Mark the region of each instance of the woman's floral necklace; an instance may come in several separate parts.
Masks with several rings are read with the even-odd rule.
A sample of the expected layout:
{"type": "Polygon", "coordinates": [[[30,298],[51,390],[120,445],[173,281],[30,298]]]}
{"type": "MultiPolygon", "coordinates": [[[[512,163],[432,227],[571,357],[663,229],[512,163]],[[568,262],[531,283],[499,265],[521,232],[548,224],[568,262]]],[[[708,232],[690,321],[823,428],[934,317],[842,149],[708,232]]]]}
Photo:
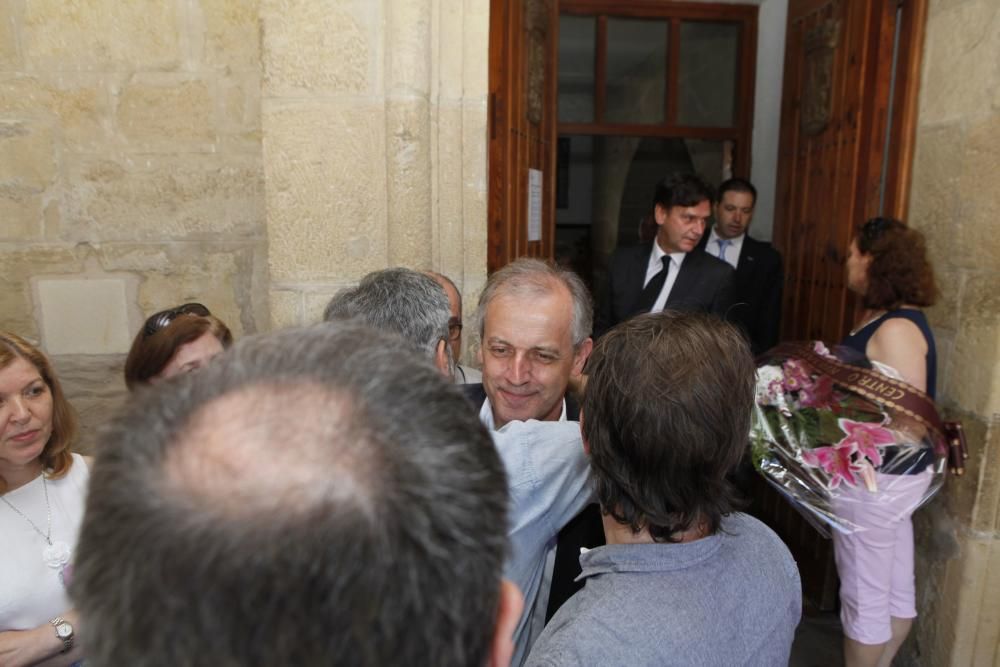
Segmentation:
{"type": "Polygon", "coordinates": [[[14,505],[5,496],[0,496],[1,500],[17,514],[27,521],[34,530],[44,539],[47,544],[42,553],[43,562],[49,567],[58,571],[58,575],[64,586],[66,585],[64,574],[66,567],[70,560],[71,550],[68,544],[61,540],[52,541],[51,536],[52,513],[47,489],[47,482],[42,474],[42,482],[46,505],[47,527],[44,533],[27,515],[14,505]]]}

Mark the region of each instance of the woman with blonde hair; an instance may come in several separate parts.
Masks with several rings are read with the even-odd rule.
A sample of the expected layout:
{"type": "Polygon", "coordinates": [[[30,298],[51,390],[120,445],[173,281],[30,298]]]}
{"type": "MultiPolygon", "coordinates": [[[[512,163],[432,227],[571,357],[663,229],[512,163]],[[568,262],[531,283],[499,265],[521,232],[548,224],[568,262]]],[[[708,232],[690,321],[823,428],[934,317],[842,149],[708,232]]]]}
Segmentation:
{"type": "Polygon", "coordinates": [[[0,666],[17,667],[24,665],[69,665],[79,660],[77,617],[67,593],[72,570],[71,561],[83,515],[90,462],[70,449],[77,430],[75,413],[65,397],[48,359],[38,348],[13,333],[0,331],[0,534],[5,542],[0,550],[0,666]]]}

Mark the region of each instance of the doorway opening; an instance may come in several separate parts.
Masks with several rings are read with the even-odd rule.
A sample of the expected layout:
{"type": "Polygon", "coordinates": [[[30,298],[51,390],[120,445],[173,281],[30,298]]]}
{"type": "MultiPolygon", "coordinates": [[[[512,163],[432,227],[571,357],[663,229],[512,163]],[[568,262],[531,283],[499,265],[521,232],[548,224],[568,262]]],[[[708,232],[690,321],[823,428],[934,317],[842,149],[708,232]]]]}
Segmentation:
{"type": "Polygon", "coordinates": [[[558,9],[557,120],[554,253],[556,261],[573,269],[600,295],[609,258],[618,246],[651,241],[655,233],[650,204],[656,183],[671,172],[696,172],[715,186],[731,176],[745,176],[749,173],[757,26],[757,6],[744,5],[643,2],[620,3],[585,0],[562,0],[558,9]]]}

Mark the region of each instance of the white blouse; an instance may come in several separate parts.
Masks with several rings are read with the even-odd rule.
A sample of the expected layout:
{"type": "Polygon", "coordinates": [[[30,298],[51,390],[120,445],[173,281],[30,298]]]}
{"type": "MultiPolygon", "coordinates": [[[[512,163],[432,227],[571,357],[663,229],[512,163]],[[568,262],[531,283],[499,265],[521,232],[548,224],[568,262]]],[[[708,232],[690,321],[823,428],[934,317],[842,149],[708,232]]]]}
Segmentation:
{"type": "Polygon", "coordinates": [[[61,571],[46,564],[42,554],[48,545],[43,536],[36,531],[25,517],[29,518],[43,534],[47,527],[46,486],[51,510],[51,540],[64,542],[75,550],[84,510],[89,471],[87,464],[79,454],[73,454],[73,464],[64,478],[44,481],[41,476],[27,484],[2,496],[26,516],[21,516],[6,503],[0,502],[0,631],[32,629],[73,607],[59,575],[61,571]]]}

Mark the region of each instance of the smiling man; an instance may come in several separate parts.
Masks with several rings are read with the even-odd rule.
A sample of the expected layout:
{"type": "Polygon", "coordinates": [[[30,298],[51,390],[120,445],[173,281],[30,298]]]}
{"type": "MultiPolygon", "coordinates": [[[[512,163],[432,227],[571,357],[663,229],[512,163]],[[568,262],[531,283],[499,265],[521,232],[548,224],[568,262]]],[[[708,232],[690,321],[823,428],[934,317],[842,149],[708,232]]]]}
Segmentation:
{"type": "MultiPolygon", "coordinates": [[[[533,259],[521,258],[494,273],[490,278],[480,298],[477,315],[481,344],[483,383],[481,392],[481,419],[488,427],[501,428],[509,421],[535,419],[540,421],[575,420],[579,414],[574,402],[566,400],[566,391],[571,377],[580,375],[591,349],[592,307],[587,289],[576,274],[533,259]]],[[[475,400],[476,396],[472,385],[468,394],[475,400]]]]}
{"type": "Polygon", "coordinates": [[[698,248],[712,213],[714,195],[713,188],[696,175],[670,175],[657,185],[653,202],[653,213],[657,228],[656,239],[651,243],[617,249],[610,261],[606,286],[598,309],[595,333],[599,335],[616,324],[640,313],[673,310],[709,312],[725,317],[732,301],[733,269],[726,262],[710,256],[698,248]]]}
{"type": "MultiPolygon", "coordinates": [[[[491,275],[479,299],[476,316],[481,345],[483,383],[462,386],[479,411],[480,420],[489,428],[500,429],[515,421],[578,421],[580,407],[567,391],[571,378],[580,376],[592,348],[593,308],[588,290],[576,273],[534,259],[520,258],[491,275]]],[[[545,621],[581,587],[575,580],[580,575],[579,556],[581,546],[591,548],[604,543],[599,511],[594,503],[567,523],[546,522],[560,531],[558,537],[548,542],[540,584],[525,592],[526,614],[515,635],[516,649],[514,664],[518,664],[545,621]]],[[[549,508],[560,499],[557,487],[545,482],[543,474],[551,464],[545,463],[536,470],[525,469],[517,478],[519,485],[533,496],[525,504],[535,516],[554,515],[549,508]]],[[[514,558],[519,557],[515,543],[514,558]]]]}

